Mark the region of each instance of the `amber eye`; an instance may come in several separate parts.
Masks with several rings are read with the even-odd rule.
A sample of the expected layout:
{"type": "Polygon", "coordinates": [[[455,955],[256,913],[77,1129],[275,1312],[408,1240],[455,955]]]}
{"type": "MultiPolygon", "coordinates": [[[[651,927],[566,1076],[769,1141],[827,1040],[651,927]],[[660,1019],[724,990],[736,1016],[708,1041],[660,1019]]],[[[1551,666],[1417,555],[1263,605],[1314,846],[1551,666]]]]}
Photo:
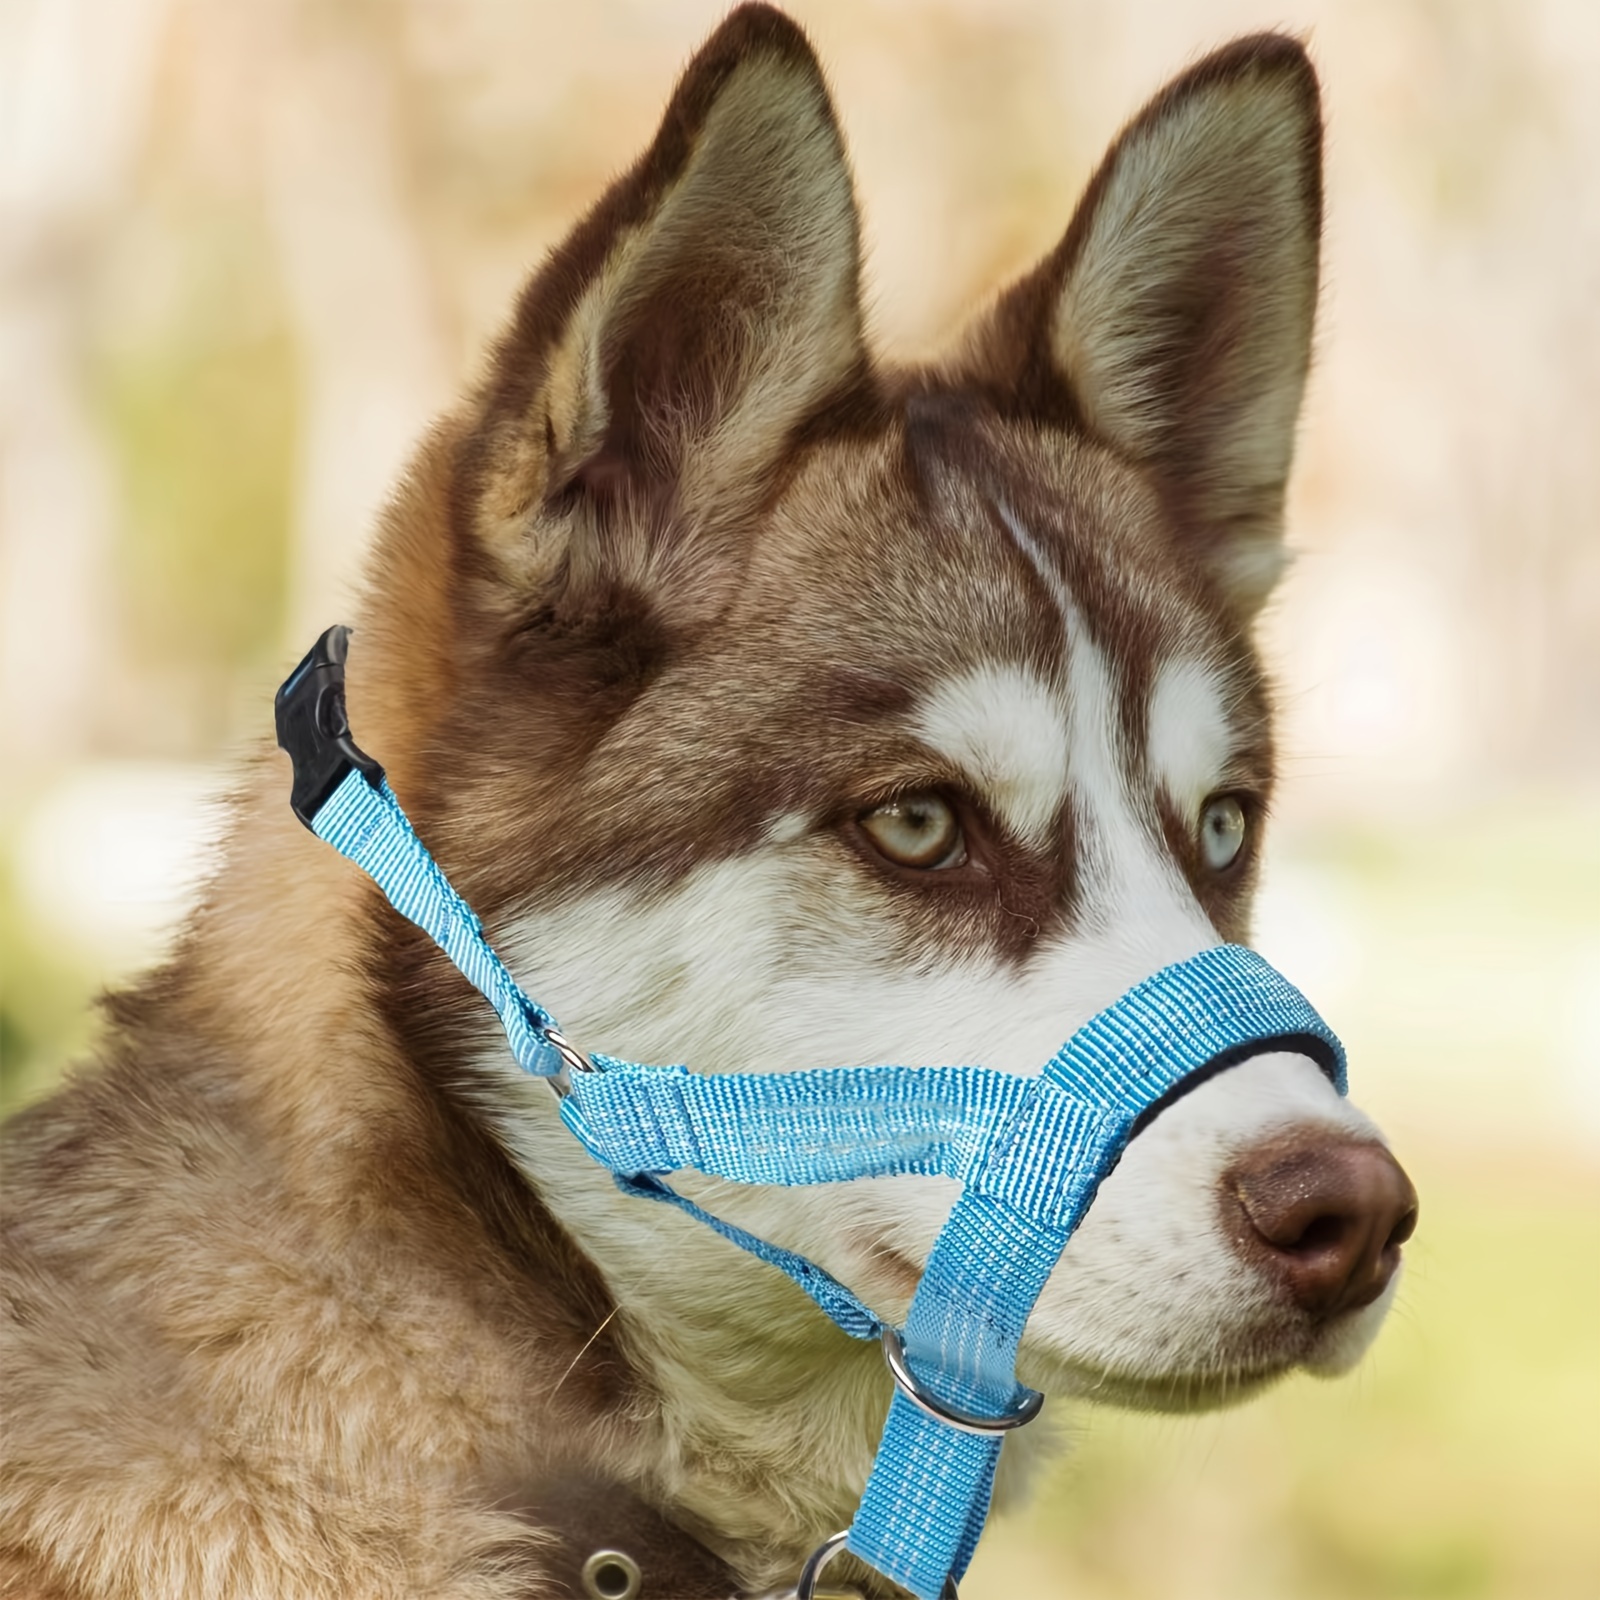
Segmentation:
{"type": "Polygon", "coordinates": [[[1243,849],[1247,830],[1247,820],[1240,801],[1232,796],[1218,796],[1208,801],[1201,814],[1200,829],[1201,854],[1207,868],[1214,872],[1222,872],[1234,864],[1243,849]]]}
{"type": "Polygon", "coordinates": [[[861,814],[857,822],[873,846],[888,860],[906,867],[933,870],[961,866],[967,858],[962,827],[951,805],[936,793],[918,793],[905,796],[861,814]]]}

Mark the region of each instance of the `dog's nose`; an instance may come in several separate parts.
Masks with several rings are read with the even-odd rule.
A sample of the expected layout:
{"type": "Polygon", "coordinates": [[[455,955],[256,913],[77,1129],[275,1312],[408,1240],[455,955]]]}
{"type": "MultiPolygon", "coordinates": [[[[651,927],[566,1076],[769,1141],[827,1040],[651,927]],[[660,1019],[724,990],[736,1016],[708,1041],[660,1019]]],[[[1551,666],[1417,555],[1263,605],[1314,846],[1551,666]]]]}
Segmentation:
{"type": "Polygon", "coordinates": [[[1401,1246],[1414,1232],[1418,1211],[1417,1194],[1403,1169],[1381,1145],[1301,1132],[1256,1145],[1232,1166],[1225,1181],[1224,1204],[1236,1203],[1240,1215],[1233,1232],[1242,1252],[1283,1283],[1294,1302],[1318,1321],[1370,1304],[1384,1291],[1399,1265],[1401,1246]]]}

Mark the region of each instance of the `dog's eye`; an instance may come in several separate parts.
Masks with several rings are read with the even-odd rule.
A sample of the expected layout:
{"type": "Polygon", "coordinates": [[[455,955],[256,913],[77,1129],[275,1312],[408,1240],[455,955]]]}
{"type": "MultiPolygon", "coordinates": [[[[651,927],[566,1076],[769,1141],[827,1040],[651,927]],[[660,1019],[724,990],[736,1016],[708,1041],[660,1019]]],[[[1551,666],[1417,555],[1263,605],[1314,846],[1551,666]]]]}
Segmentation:
{"type": "Polygon", "coordinates": [[[934,870],[961,866],[967,859],[962,827],[951,805],[936,793],[910,794],[861,814],[858,824],[876,850],[890,861],[906,867],[934,870]]]}
{"type": "Polygon", "coordinates": [[[1223,872],[1237,860],[1245,843],[1247,822],[1244,810],[1238,799],[1232,796],[1219,796],[1208,801],[1202,811],[1200,827],[1201,854],[1206,867],[1214,872],[1223,872]]]}

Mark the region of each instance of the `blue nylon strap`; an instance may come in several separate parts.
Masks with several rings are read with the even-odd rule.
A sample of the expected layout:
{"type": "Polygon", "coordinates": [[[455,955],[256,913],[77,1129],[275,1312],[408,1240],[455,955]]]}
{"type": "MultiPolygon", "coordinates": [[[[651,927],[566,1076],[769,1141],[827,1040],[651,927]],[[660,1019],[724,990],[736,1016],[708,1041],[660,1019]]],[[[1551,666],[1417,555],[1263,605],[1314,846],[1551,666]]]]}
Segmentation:
{"type": "Polygon", "coordinates": [[[790,1185],[833,1182],[868,1176],[935,1174],[966,1180],[987,1166],[989,1143],[1036,1091],[1028,1079],[982,1067],[849,1067],[780,1073],[696,1074],[681,1067],[646,1067],[597,1057],[597,1073],[575,1075],[562,1117],[595,1158],[615,1171],[660,1173],[689,1168],[742,1183],[790,1185]]]}
{"type": "Polygon", "coordinates": [[[796,1283],[840,1329],[852,1337],[864,1340],[877,1338],[883,1325],[878,1317],[854,1293],[809,1259],[765,1241],[701,1208],[654,1176],[642,1175],[630,1178],[614,1174],[614,1181],[624,1193],[671,1204],[742,1249],[782,1271],[796,1283]]]}
{"type": "Polygon", "coordinates": [[[543,1035],[552,1018],[526,997],[484,935],[479,919],[455,890],[415,832],[386,780],[375,786],[358,770],[350,771],[314,816],[311,830],[369,874],[398,911],[429,934],[461,972],[494,1005],[517,1063],[533,1076],[548,1077],[559,1073],[563,1061],[543,1035]]]}
{"type": "MultiPolygon", "coordinates": [[[[568,1126],[627,1193],[672,1204],[791,1277],[847,1334],[870,1339],[882,1326],[870,1307],[815,1264],[715,1217],[661,1182],[661,1174],[688,1168],[746,1184],[816,1184],[868,1176],[943,1175],[964,1184],[913,1298],[904,1336],[907,1361],[919,1383],[938,1401],[981,1416],[1001,1416],[1016,1403],[1015,1357],[1025,1324],[1063,1248],[1142,1116],[1193,1074],[1271,1047],[1313,1054],[1344,1092],[1344,1051],[1307,1001],[1262,958],[1238,946],[1220,946],[1164,969],[1133,988],[1078,1030],[1034,1079],[980,1067],[851,1067],[777,1074],[700,1074],[595,1057],[596,1072],[574,1074],[561,1113],[568,1126]]],[[[936,1600],[947,1578],[964,1573],[986,1518],[1000,1446],[997,1439],[964,1433],[929,1417],[896,1392],[871,1477],[849,1536],[849,1548],[923,1600],[936,1600]]],[[[389,787],[352,770],[316,814],[312,830],[370,874],[397,909],[424,929],[497,1010],[518,1064],[539,1077],[559,1074],[562,1059],[544,1035],[552,1018],[524,995],[414,831],[389,787]]]]}
{"type": "Polygon", "coordinates": [[[575,1075],[562,1117],[597,1161],[624,1175],[691,1169],[742,1183],[791,1185],[833,1182],[869,1176],[942,1175],[1009,1200],[1027,1214],[1071,1225],[1086,1198],[1061,1181],[1061,1152],[1081,1143],[1083,1115],[1112,1114],[1130,1129],[1136,1117],[1196,1070],[1240,1047],[1284,1039],[1287,1048],[1317,1047],[1334,1067],[1335,1082],[1343,1089],[1342,1053],[1335,1037],[1301,994],[1258,955],[1239,946],[1220,946],[1165,969],[1129,991],[1078,1031],[1034,1080],[983,1067],[847,1067],[779,1073],[696,1074],[683,1067],[647,1066],[596,1056],[597,1073],[575,1075]]]}
{"type": "MultiPolygon", "coordinates": [[[[907,1359],[922,1386],[943,1402],[980,1415],[1000,1415],[1016,1401],[1015,1354],[1026,1320],[1070,1234],[1070,1227],[1046,1224],[993,1197],[969,1192],[958,1202],[939,1237],[913,1302],[905,1333],[907,1359]],[[943,1364],[929,1365],[930,1351],[943,1364]]],[[[976,1546],[987,1516],[1002,1440],[960,1432],[927,1416],[896,1391],[868,1484],[849,1533],[849,1548],[924,1600],[938,1596],[948,1575],[960,1580],[976,1546]]]]}

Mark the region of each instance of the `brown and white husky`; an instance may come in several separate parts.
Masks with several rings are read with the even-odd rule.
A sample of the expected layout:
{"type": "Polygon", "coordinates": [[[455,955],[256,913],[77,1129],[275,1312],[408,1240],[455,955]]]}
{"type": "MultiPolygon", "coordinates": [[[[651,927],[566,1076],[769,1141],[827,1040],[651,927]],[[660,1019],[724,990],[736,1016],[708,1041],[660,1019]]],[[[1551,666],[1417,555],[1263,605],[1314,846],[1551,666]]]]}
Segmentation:
{"type": "MultiPolygon", "coordinates": [[[[1115,141],[1059,245],[925,367],[880,362],[863,332],[857,211],[839,128],[816,59],[796,26],[762,5],[731,14],[687,68],[654,142],[532,278],[478,388],[424,440],[382,523],[350,654],[352,725],[523,983],[586,1049],[720,1070],[962,1061],[1033,1073],[1087,1017],[1156,968],[1245,931],[1273,773],[1270,697],[1250,632],[1282,562],[1281,519],[1318,292],[1319,89],[1300,44],[1276,34],[1240,39],[1172,82],[1115,141]]],[[[11,1594],[44,1597],[551,1596],[583,1591],[564,1563],[590,1545],[639,1543],[644,1598],[741,1593],[781,1583],[855,1508],[892,1387],[878,1350],[842,1337],[786,1280],[672,1210],[622,1196],[514,1065],[487,1006],[366,879],[293,820],[286,760],[265,745],[241,783],[224,858],[168,963],[111,1001],[99,1059],[9,1127],[5,1179],[3,1488],[0,1561],[11,1594]]],[[[1175,1409],[1234,1402],[1294,1368],[1337,1373],[1357,1360],[1385,1315],[1415,1199],[1377,1133],[1306,1058],[1278,1053],[1232,1068],[1178,1101],[1131,1144],[1045,1290],[1022,1347],[1022,1379],[1054,1396],[1175,1409]]],[[[953,1191],[944,1182],[903,1179],[792,1191],[685,1184],[727,1218],[813,1258],[898,1322],[953,1191]]],[[[1043,1424],[1007,1446],[1001,1497],[1014,1499],[1055,1442],[1043,1424]]]]}

